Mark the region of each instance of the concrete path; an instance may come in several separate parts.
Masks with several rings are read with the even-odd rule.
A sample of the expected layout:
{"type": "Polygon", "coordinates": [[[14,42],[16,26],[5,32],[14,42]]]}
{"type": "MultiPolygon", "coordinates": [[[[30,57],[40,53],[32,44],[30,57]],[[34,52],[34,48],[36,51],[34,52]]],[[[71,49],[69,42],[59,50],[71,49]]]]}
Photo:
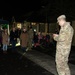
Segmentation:
{"type": "MultiPolygon", "coordinates": [[[[19,50],[17,51],[21,54],[23,55],[21,56],[24,56],[28,58],[29,59],[42,67],[48,71],[54,74],[55,75],[57,75],[56,67],[55,60],[52,56],[45,54],[35,50],[29,51],[25,53],[24,53],[19,50]]],[[[71,71],[72,75],[75,75],[75,65],[69,63],[69,64],[71,71]]]]}

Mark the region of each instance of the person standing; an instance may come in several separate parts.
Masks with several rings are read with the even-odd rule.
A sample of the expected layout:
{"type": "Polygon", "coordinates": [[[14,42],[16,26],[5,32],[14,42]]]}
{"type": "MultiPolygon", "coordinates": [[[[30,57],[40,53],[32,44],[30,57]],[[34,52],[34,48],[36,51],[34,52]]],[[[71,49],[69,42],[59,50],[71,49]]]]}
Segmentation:
{"type": "Polygon", "coordinates": [[[13,27],[13,28],[10,32],[10,42],[12,45],[12,51],[15,51],[15,49],[17,41],[17,35],[15,27],[13,27]]]}
{"type": "Polygon", "coordinates": [[[4,32],[2,34],[2,39],[3,49],[3,53],[7,53],[7,49],[9,44],[9,37],[7,29],[4,29],[4,32]]]}
{"type": "Polygon", "coordinates": [[[3,31],[1,25],[0,28],[0,46],[1,44],[0,48],[1,50],[3,45],[2,42],[2,35],[3,31]]]}
{"type": "Polygon", "coordinates": [[[28,34],[26,28],[23,28],[23,29],[20,36],[20,42],[21,48],[23,52],[26,52],[26,50],[28,43],[28,34]]]}
{"type": "Polygon", "coordinates": [[[57,40],[56,51],[56,66],[58,74],[59,75],[71,75],[71,74],[68,64],[68,60],[71,49],[71,45],[74,32],[74,30],[70,24],[71,23],[66,21],[66,16],[64,15],[60,15],[57,19],[58,23],[60,26],[61,27],[60,30],[59,34],[53,34],[53,37],[56,42],[57,40]]]}
{"type": "Polygon", "coordinates": [[[29,37],[28,42],[28,50],[32,50],[33,36],[34,35],[33,32],[32,27],[29,27],[28,34],[29,37]]]}

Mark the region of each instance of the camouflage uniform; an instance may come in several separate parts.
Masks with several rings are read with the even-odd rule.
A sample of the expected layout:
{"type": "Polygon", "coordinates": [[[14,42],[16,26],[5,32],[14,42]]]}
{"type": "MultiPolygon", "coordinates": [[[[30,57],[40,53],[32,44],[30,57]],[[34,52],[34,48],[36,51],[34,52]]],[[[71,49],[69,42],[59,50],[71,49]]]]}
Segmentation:
{"type": "Polygon", "coordinates": [[[28,32],[29,37],[28,40],[28,48],[30,51],[32,47],[33,35],[33,30],[31,28],[28,32]]]}
{"type": "Polygon", "coordinates": [[[64,26],[62,27],[61,28],[58,36],[54,37],[54,40],[57,41],[56,52],[56,63],[57,71],[59,75],[71,75],[70,72],[70,70],[68,64],[68,59],[70,52],[71,48],[71,44],[74,30],[73,29],[69,22],[66,22],[64,26]]]}

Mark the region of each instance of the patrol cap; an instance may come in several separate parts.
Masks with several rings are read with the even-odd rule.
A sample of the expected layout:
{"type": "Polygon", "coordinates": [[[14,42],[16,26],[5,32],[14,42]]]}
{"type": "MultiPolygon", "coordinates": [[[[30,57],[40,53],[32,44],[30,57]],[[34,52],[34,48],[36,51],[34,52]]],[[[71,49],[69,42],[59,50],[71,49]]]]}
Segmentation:
{"type": "Polygon", "coordinates": [[[62,19],[66,19],[66,16],[64,15],[60,15],[57,19],[57,21],[62,19]]]}

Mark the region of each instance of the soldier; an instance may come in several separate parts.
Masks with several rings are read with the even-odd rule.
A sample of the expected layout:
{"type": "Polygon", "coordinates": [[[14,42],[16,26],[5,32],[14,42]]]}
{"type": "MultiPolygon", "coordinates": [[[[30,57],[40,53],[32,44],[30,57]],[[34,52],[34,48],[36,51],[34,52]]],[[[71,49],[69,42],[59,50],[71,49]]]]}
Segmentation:
{"type": "Polygon", "coordinates": [[[70,26],[70,22],[66,22],[66,16],[64,15],[62,15],[57,18],[58,24],[59,24],[61,28],[58,36],[58,34],[53,34],[53,37],[56,42],[57,40],[56,51],[56,64],[58,75],[71,75],[70,70],[68,64],[68,60],[71,48],[72,39],[73,37],[74,31],[71,25],[70,26]]]}
{"type": "Polygon", "coordinates": [[[28,31],[28,37],[29,35],[28,42],[28,50],[32,50],[32,46],[33,40],[33,31],[31,26],[28,31]]]}

